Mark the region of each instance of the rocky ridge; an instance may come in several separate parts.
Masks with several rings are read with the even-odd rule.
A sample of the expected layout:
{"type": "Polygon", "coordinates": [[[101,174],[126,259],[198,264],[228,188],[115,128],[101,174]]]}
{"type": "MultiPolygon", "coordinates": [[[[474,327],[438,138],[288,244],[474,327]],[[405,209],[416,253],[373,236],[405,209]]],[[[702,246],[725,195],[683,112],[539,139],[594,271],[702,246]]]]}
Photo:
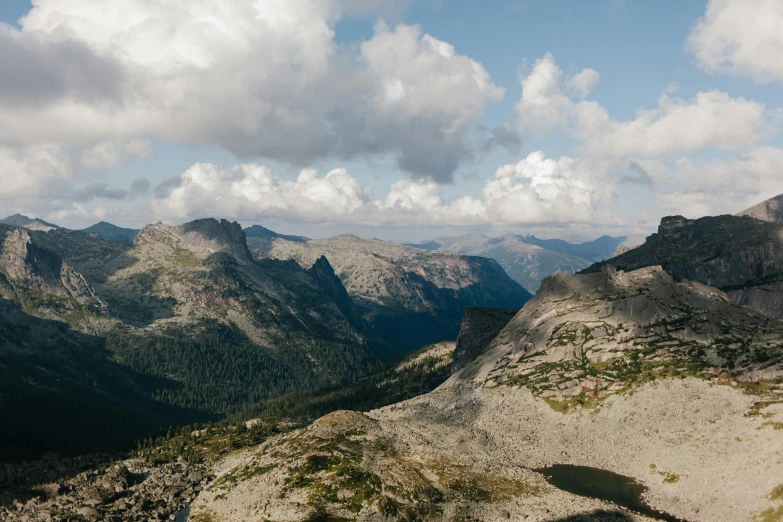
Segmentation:
{"type": "Polygon", "coordinates": [[[676,282],[660,267],[649,267],[626,273],[609,268],[599,273],[573,275],[559,274],[545,280],[536,296],[498,334],[483,353],[449,379],[446,386],[461,382],[490,382],[524,386],[548,400],[562,402],[564,407],[602,398],[644,381],[670,377],[694,376],[711,379],[721,375],[730,380],[750,381],[783,379],[783,324],[751,309],[732,304],[726,294],[714,288],[690,281],[676,282]]]}
{"type": "Polygon", "coordinates": [[[531,295],[512,280],[494,260],[443,253],[435,253],[376,240],[363,239],[353,235],[345,235],[327,239],[298,242],[275,238],[248,238],[248,244],[256,259],[292,259],[308,269],[323,255],[327,258],[366,322],[372,326],[372,334],[396,345],[405,344],[409,349],[457,336],[462,312],[466,306],[520,307],[531,295]]]}
{"type": "Polygon", "coordinates": [[[80,434],[93,445],[148,433],[159,426],[206,420],[212,415],[229,413],[267,397],[329,384],[375,369],[381,358],[365,337],[367,328],[326,259],[321,259],[308,271],[297,264],[271,260],[255,261],[250,257],[240,225],[225,221],[201,220],[180,226],[151,225],[143,229],[132,243],[109,241],[88,233],[58,229],[42,232],[0,224],[0,373],[11,376],[0,388],[10,398],[7,406],[15,411],[52,404],[51,416],[72,412],[62,444],[42,432],[38,421],[33,421],[35,436],[24,439],[10,418],[1,421],[0,454],[5,454],[3,437],[12,437],[17,448],[29,444],[61,451],[79,446],[73,434],[80,434]],[[99,416],[115,417],[120,413],[129,421],[117,424],[117,432],[101,434],[90,427],[99,416]],[[95,418],[85,419],[76,406],[87,403],[84,412],[95,418]],[[216,393],[214,382],[222,383],[216,393]]]}
{"type": "Polygon", "coordinates": [[[657,233],[653,234],[641,245],[609,260],[595,264],[582,272],[587,273],[600,271],[604,265],[612,265],[621,270],[629,271],[644,267],[660,265],[677,280],[691,280],[719,288],[727,292],[734,303],[752,306],[772,317],[783,318],[783,301],[780,296],[783,280],[783,225],[759,220],[746,216],[731,216],[727,215],[690,220],[680,216],[663,217],[657,233]]]}
{"type": "Polygon", "coordinates": [[[648,487],[646,499],[653,507],[685,520],[729,521],[770,518],[783,511],[780,478],[783,474],[783,351],[781,323],[752,310],[734,305],[722,291],[692,282],[676,282],[658,266],[626,273],[612,270],[579,276],[558,275],[547,280],[539,293],[509,323],[475,361],[457,372],[434,392],[366,414],[339,412],[326,416],[305,429],[269,440],[261,446],[231,455],[215,466],[216,481],[193,502],[193,513],[221,522],[261,518],[276,520],[328,519],[390,521],[405,517],[426,520],[649,520],[644,516],[616,510],[611,504],[566,493],[547,484],[536,470],[555,463],[598,467],[631,477],[648,487]]]}

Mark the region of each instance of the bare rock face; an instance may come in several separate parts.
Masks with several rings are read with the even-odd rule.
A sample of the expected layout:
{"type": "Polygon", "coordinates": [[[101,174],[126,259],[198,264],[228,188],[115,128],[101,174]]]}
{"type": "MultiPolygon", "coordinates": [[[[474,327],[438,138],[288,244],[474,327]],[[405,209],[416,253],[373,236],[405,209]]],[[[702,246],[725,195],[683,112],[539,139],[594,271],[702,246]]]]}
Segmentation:
{"type": "Polygon", "coordinates": [[[759,220],[783,224],[783,194],[781,194],[756,205],[737,214],[739,216],[748,216],[759,220]]]}
{"type": "Polygon", "coordinates": [[[546,280],[537,294],[493,340],[486,352],[452,377],[449,382],[511,382],[523,385],[547,398],[560,401],[576,396],[603,397],[626,387],[630,382],[658,375],[697,375],[726,372],[736,379],[773,378],[783,374],[783,325],[758,312],[732,304],[725,292],[694,282],[676,282],[659,266],[628,272],[607,269],[602,272],[571,276],[559,274],[546,280]]]}
{"type": "Polygon", "coordinates": [[[294,260],[308,270],[321,258],[325,256],[354,302],[362,318],[371,326],[373,335],[388,342],[392,351],[403,352],[446,339],[456,339],[462,314],[466,306],[484,306],[506,308],[520,307],[531,295],[507,275],[499,264],[491,259],[428,251],[348,234],[327,239],[293,241],[275,237],[252,237],[247,240],[255,259],[294,260]]]}
{"type": "Polygon", "coordinates": [[[55,318],[68,321],[70,315],[77,314],[81,316],[108,317],[108,308],[84,277],[55,253],[34,243],[28,230],[24,228],[0,227],[0,296],[25,304],[27,311],[44,318],[55,318]]]}
{"type": "Polygon", "coordinates": [[[250,254],[247,248],[245,233],[237,222],[232,222],[210,218],[197,220],[178,226],[168,226],[161,223],[146,226],[136,238],[136,242],[155,241],[164,243],[174,248],[187,250],[196,253],[214,254],[220,252],[226,252],[242,260],[250,260],[250,254]]]}
{"type": "Polygon", "coordinates": [[[727,293],[733,303],[742,306],[747,306],[762,311],[775,318],[783,318],[783,282],[772,282],[774,283],[746,287],[734,290],[729,290],[727,293]]]}
{"type": "Polygon", "coordinates": [[[452,374],[462,368],[473,360],[486,349],[491,342],[516,314],[519,310],[514,310],[494,308],[468,307],[463,314],[462,323],[455,350],[452,365],[452,374]]]}
{"type": "Polygon", "coordinates": [[[745,216],[731,216],[727,215],[690,220],[677,216],[663,218],[657,234],[652,235],[641,245],[604,262],[598,263],[586,269],[582,273],[597,272],[609,264],[620,270],[630,271],[644,267],[660,265],[676,280],[691,280],[719,288],[727,292],[735,303],[748,305],[775,318],[783,318],[783,311],[778,303],[781,297],[774,295],[780,291],[779,284],[783,279],[783,224],[761,221],[745,216]]]}

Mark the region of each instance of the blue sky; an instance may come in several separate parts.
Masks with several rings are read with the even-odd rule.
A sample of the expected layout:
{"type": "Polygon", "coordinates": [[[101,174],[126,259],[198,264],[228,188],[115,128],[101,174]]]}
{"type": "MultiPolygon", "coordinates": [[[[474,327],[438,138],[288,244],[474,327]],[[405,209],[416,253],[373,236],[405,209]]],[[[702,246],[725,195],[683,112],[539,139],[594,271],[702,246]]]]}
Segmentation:
{"type": "Polygon", "coordinates": [[[651,232],[662,215],[679,212],[690,217],[735,211],[782,192],[783,65],[778,64],[783,41],[774,29],[783,19],[783,9],[776,0],[644,1],[437,0],[357,2],[353,0],[235,0],[219,11],[207,0],[166,8],[138,0],[37,1],[31,16],[19,26],[16,21],[32,9],[29,1],[7,0],[0,5],[4,67],[16,72],[13,80],[0,81],[0,113],[9,124],[0,137],[0,168],[18,175],[0,183],[0,206],[79,228],[102,218],[128,227],[158,220],[177,222],[205,216],[224,217],[315,237],[352,231],[366,236],[411,240],[469,231],[534,233],[567,238],[651,232]]]}

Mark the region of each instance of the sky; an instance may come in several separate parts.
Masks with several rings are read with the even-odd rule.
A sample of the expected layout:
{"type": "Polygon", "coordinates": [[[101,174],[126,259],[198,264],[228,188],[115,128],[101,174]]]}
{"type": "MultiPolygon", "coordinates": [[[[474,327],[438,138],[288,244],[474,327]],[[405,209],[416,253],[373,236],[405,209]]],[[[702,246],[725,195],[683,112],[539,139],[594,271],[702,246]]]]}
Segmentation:
{"type": "Polygon", "coordinates": [[[736,212],[783,192],[783,5],[780,0],[494,0],[190,0],[3,0],[0,11],[0,213],[22,213],[76,229],[102,220],[137,228],[151,222],[179,223],[205,217],[224,218],[315,238],[350,232],[367,237],[411,241],[467,232],[525,233],[570,239],[651,233],[663,215],[680,214],[690,218],[736,212]]]}

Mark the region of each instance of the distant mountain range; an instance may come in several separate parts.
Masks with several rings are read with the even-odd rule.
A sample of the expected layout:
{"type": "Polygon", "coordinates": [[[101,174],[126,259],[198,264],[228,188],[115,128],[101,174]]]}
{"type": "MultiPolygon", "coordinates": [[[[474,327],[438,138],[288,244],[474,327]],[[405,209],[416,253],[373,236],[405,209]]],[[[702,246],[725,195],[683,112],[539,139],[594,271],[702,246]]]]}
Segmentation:
{"type": "Polygon", "coordinates": [[[479,233],[472,233],[459,236],[445,236],[419,243],[412,243],[407,246],[428,250],[486,257],[496,260],[511,277],[531,293],[535,293],[543,279],[558,272],[574,273],[591,265],[591,263],[612,257],[621,246],[628,244],[636,245],[642,242],[644,238],[637,236],[622,236],[618,237],[604,236],[592,241],[581,243],[571,243],[558,239],[540,239],[532,235],[520,235],[508,234],[497,237],[492,237],[479,233]]]}
{"type": "Polygon", "coordinates": [[[34,230],[46,231],[59,228],[58,226],[36,218],[32,218],[19,214],[15,214],[0,220],[0,224],[18,227],[22,227],[34,230]]]}

